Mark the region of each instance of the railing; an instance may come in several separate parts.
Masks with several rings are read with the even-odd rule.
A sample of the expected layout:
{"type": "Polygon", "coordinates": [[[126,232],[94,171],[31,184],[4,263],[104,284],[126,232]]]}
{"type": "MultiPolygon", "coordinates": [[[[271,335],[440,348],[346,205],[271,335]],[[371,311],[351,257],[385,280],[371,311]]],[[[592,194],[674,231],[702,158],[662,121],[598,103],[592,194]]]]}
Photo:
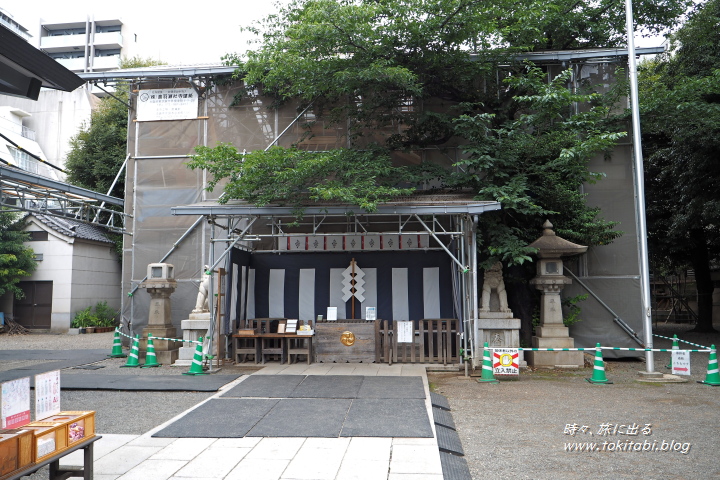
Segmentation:
{"type": "Polygon", "coordinates": [[[459,321],[455,319],[422,319],[414,323],[412,342],[408,343],[398,343],[397,323],[386,320],[379,320],[376,324],[376,363],[429,363],[456,364],[460,363],[460,340],[459,321]]]}

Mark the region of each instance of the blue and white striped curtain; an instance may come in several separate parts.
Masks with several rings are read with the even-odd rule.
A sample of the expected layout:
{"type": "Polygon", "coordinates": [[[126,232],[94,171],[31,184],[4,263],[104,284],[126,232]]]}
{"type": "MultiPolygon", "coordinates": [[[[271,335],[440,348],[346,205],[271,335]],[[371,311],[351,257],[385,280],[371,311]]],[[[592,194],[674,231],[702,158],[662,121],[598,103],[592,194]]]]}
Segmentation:
{"type": "Polygon", "coordinates": [[[376,307],[377,318],[389,320],[417,320],[425,318],[453,318],[453,307],[451,271],[451,259],[443,252],[415,252],[340,253],[257,254],[233,256],[233,262],[239,266],[233,270],[238,276],[236,297],[242,301],[235,301],[237,319],[277,317],[307,320],[326,315],[327,307],[338,307],[338,319],[351,319],[351,300],[342,302],[343,274],[353,257],[364,274],[365,302],[355,301],[355,318],[365,318],[365,307],[376,307]]]}

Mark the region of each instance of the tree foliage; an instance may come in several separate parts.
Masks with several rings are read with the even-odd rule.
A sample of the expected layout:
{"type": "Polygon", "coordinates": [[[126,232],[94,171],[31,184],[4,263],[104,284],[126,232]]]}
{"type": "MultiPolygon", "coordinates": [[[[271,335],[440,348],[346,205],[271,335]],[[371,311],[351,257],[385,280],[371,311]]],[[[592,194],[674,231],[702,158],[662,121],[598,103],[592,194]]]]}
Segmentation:
{"type": "MultiPolygon", "coordinates": [[[[258,47],[245,56],[227,55],[226,62],[239,66],[235,77],[243,82],[247,92],[259,90],[279,105],[290,101],[312,106],[315,116],[348,127],[351,149],[313,154],[292,149],[250,153],[241,157],[229,145],[199,149],[190,167],[209,169],[217,178],[230,178],[223,199],[242,198],[259,204],[307,199],[345,200],[371,207],[389,196],[405,193],[405,188],[418,174],[386,161],[393,153],[446,148],[451,139],[465,145],[464,157],[451,173],[425,167],[421,178],[436,176],[434,184],[447,189],[472,189],[481,199],[501,201],[503,211],[482,215],[482,256],[522,264],[529,256],[525,245],[536,237],[545,218],[551,218],[561,235],[588,246],[608,243],[618,236],[613,223],[602,219],[597,209],[587,207],[579,186],[602,176],[586,171],[590,156],[609,150],[621,133],[607,121],[612,95],[593,95],[591,86],[581,93],[568,90],[569,71],[548,82],[547,72],[515,60],[513,54],[545,48],[577,48],[619,46],[624,38],[624,5],[615,1],[578,2],[566,0],[481,2],[473,0],[445,0],[430,2],[415,0],[296,0],[252,28],[261,38],[258,47]],[[408,112],[408,101],[417,107],[408,112]]],[[[635,1],[637,28],[656,33],[672,26],[690,0],[635,1]]]]}
{"type": "MultiPolygon", "coordinates": [[[[68,172],[67,182],[102,193],[107,193],[125,159],[127,150],[127,134],[128,112],[127,104],[129,96],[127,86],[123,85],[116,88],[112,96],[103,97],[91,115],[90,119],[70,141],[71,147],[66,159],[65,167],[68,172]]],[[[161,65],[165,63],[154,59],[135,56],[130,58],[122,58],[120,68],[134,68],[161,65]]],[[[120,177],[111,195],[122,198],[124,194],[124,178],[120,177]]]]}
{"type": "Polygon", "coordinates": [[[22,231],[22,223],[18,222],[17,213],[0,210],[0,297],[7,292],[13,293],[18,298],[23,298],[23,292],[17,285],[23,278],[32,274],[36,267],[33,250],[22,243],[28,240],[28,235],[22,231]]]}
{"type": "Polygon", "coordinates": [[[674,37],[670,54],[642,65],[640,80],[647,198],[648,238],[651,255],[655,268],[666,273],[688,268],[694,269],[698,292],[698,331],[712,331],[712,297],[713,285],[710,275],[710,264],[720,262],[720,197],[717,183],[720,176],[720,164],[717,160],[720,146],[720,32],[717,27],[720,22],[720,0],[711,0],[696,9],[674,37]]]}

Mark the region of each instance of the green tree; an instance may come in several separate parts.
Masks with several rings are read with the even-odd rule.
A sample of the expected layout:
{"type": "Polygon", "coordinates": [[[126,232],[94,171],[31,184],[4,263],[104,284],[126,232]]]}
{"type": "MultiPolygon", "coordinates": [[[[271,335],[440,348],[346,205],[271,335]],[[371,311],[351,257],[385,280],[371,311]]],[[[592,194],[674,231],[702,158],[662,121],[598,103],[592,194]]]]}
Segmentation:
{"type": "MultiPolygon", "coordinates": [[[[103,97],[91,115],[90,119],[70,141],[70,150],[67,156],[65,167],[68,172],[67,179],[69,183],[106,194],[125,159],[127,150],[128,86],[118,86],[112,96],[103,97]]],[[[161,65],[165,63],[153,59],[135,56],[130,58],[122,58],[120,68],[135,68],[161,65]]],[[[124,194],[124,178],[120,177],[111,195],[122,198],[124,194]]]]}
{"type": "Polygon", "coordinates": [[[28,239],[28,235],[22,231],[22,223],[18,222],[18,217],[17,213],[0,210],[0,297],[7,292],[13,293],[18,298],[23,298],[23,292],[17,285],[23,277],[30,276],[37,266],[33,250],[22,243],[28,239]]]}
{"type": "MultiPolygon", "coordinates": [[[[600,218],[598,210],[587,206],[579,188],[582,183],[599,179],[602,174],[589,172],[586,164],[591,156],[609,149],[623,133],[610,123],[609,108],[616,96],[594,94],[590,85],[583,92],[568,91],[569,71],[548,82],[548,72],[515,60],[516,53],[544,49],[563,49],[620,46],[624,37],[624,6],[620,1],[529,0],[488,2],[472,0],[294,0],[277,14],[267,18],[252,30],[261,36],[259,47],[243,56],[227,55],[227,64],[238,65],[234,78],[245,83],[247,93],[259,91],[275,100],[275,105],[292,102],[311,106],[316,117],[348,128],[351,149],[328,154],[275,149],[241,156],[229,145],[200,149],[189,166],[209,169],[217,179],[228,178],[224,199],[241,198],[259,203],[277,200],[293,203],[291,192],[301,192],[305,199],[351,200],[372,208],[374,203],[401,192],[390,187],[414,185],[413,180],[434,178],[434,183],[446,189],[472,189],[480,199],[500,201],[504,209],[481,215],[480,258],[486,265],[500,259],[508,265],[523,265],[531,253],[525,246],[537,237],[544,219],[550,218],[560,235],[587,246],[608,243],[619,235],[612,222],[600,218]],[[398,153],[428,149],[445,150],[452,141],[465,145],[463,160],[455,165],[455,173],[424,164],[412,170],[393,162],[398,153]],[[373,174],[344,176],[358,152],[376,152],[373,174]],[[309,173],[315,162],[322,164],[322,173],[333,180],[331,184],[309,173]],[[379,198],[372,193],[377,186],[384,187],[379,198]],[[267,160],[269,167],[249,172],[267,160]]],[[[635,0],[637,28],[654,33],[672,27],[691,0],[635,0]]],[[[242,90],[235,101],[242,101],[242,90]]]]}
{"type": "MultiPolygon", "coordinates": [[[[585,167],[590,156],[609,148],[620,134],[606,122],[608,104],[591,92],[567,92],[568,72],[547,84],[537,68],[513,61],[512,54],[541,47],[568,48],[616,45],[624,33],[621,2],[570,2],[564,0],[490,3],[465,0],[422,2],[415,0],[296,0],[254,28],[263,37],[260,46],[245,57],[229,55],[226,62],[239,66],[236,75],[252,91],[258,89],[281,104],[287,102],[313,103],[313,112],[328,121],[348,125],[353,150],[383,152],[377,158],[393,157],[393,152],[446,147],[450,139],[462,138],[468,158],[456,166],[467,174],[439,173],[427,164],[415,169],[385,163],[374,167],[395,169],[371,175],[343,175],[357,152],[339,151],[331,155],[296,151],[254,152],[244,157],[250,164],[237,162],[238,155],[225,145],[215,150],[202,148],[189,166],[209,169],[219,178],[230,178],[224,199],[239,198],[266,203],[288,193],[287,181],[294,183],[291,191],[307,193],[310,199],[355,199],[368,206],[405,190],[387,187],[412,184],[412,179],[438,177],[437,183],[447,188],[473,188],[482,199],[502,201],[503,212],[481,216],[485,231],[492,230],[494,237],[483,239],[483,252],[509,263],[522,263],[529,257],[524,245],[535,238],[545,218],[550,217],[561,235],[591,246],[611,241],[619,233],[611,231],[613,224],[600,218],[596,209],[588,208],[577,188],[584,182],[598,179],[585,167]],[[326,182],[300,172],[322,157],[324,174],[330,170],[345,180],[326,182]],[[264,163],[277,170],[256,183],[260,176],[247,174],[249,169],[264,163]],[[569,115],[571,104],[584,103],[584,114],[569,115]],[[598,17],[590,36],[586,19],[598,17]],[[410,113],[405,107],[410,100],[416,108],[410,113]],[[379,196],[372,190],[383,185],[379,196]]],[[[638,3],[638,27],[656,32],[674,24],[673,15],[682,11],[688,0],[638,3]]]]}
{"type": "Polygon", "coordinates": [[[720,22],[720,0],[711,0],[693,10],[687,22],[673,37],[671,53],[642,65],[640,83],[647,200],[648,237],[649,247],[654,266],[659,272],[690,268],[694,269],[698,295],[698,321],[695,331],[712,331],[712,293],[714,288],[710,273],[711,264],[720,261],[720,196],[718,192],[720,136],[720,32],[717,27],[720,22]]]}

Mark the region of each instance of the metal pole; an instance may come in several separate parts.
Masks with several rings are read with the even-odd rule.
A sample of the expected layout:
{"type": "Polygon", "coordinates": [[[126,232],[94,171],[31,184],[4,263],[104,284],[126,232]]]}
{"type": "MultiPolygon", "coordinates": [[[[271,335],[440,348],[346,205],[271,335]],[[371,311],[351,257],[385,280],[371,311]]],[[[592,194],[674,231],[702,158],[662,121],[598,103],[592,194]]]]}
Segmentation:
{"type": "MultiPolygon", "coordinates": [[[[625,0],[629,74],[631,91],[630,95],[632,119],[635,176],[636,214],[640,273],[642,310],[645,342],[646,348],[653,349],[652,324],[650,296],[646,217],[645,212],[644,173],[640,123],[637,68],[635,54],[633,13],[631,0],[625,0]]],[[[646,373],[654,373],[654,361],[653,352],[646,351],[646,373]]]]}
{"type": "Polygon", "coordinates": [[[479,308],[478,301],[478,273],[477,250],[477,241],[478,217],[476,214],[471,221],[471,263],[473,271],[472,294],[473,303],[472,308],[473,327],[472,328],[472,344],[471,344],[473,359],[477,358],[478,353],[478,343],[482,343],[477,340],[478,326],[478,312],[479,308]]]}

